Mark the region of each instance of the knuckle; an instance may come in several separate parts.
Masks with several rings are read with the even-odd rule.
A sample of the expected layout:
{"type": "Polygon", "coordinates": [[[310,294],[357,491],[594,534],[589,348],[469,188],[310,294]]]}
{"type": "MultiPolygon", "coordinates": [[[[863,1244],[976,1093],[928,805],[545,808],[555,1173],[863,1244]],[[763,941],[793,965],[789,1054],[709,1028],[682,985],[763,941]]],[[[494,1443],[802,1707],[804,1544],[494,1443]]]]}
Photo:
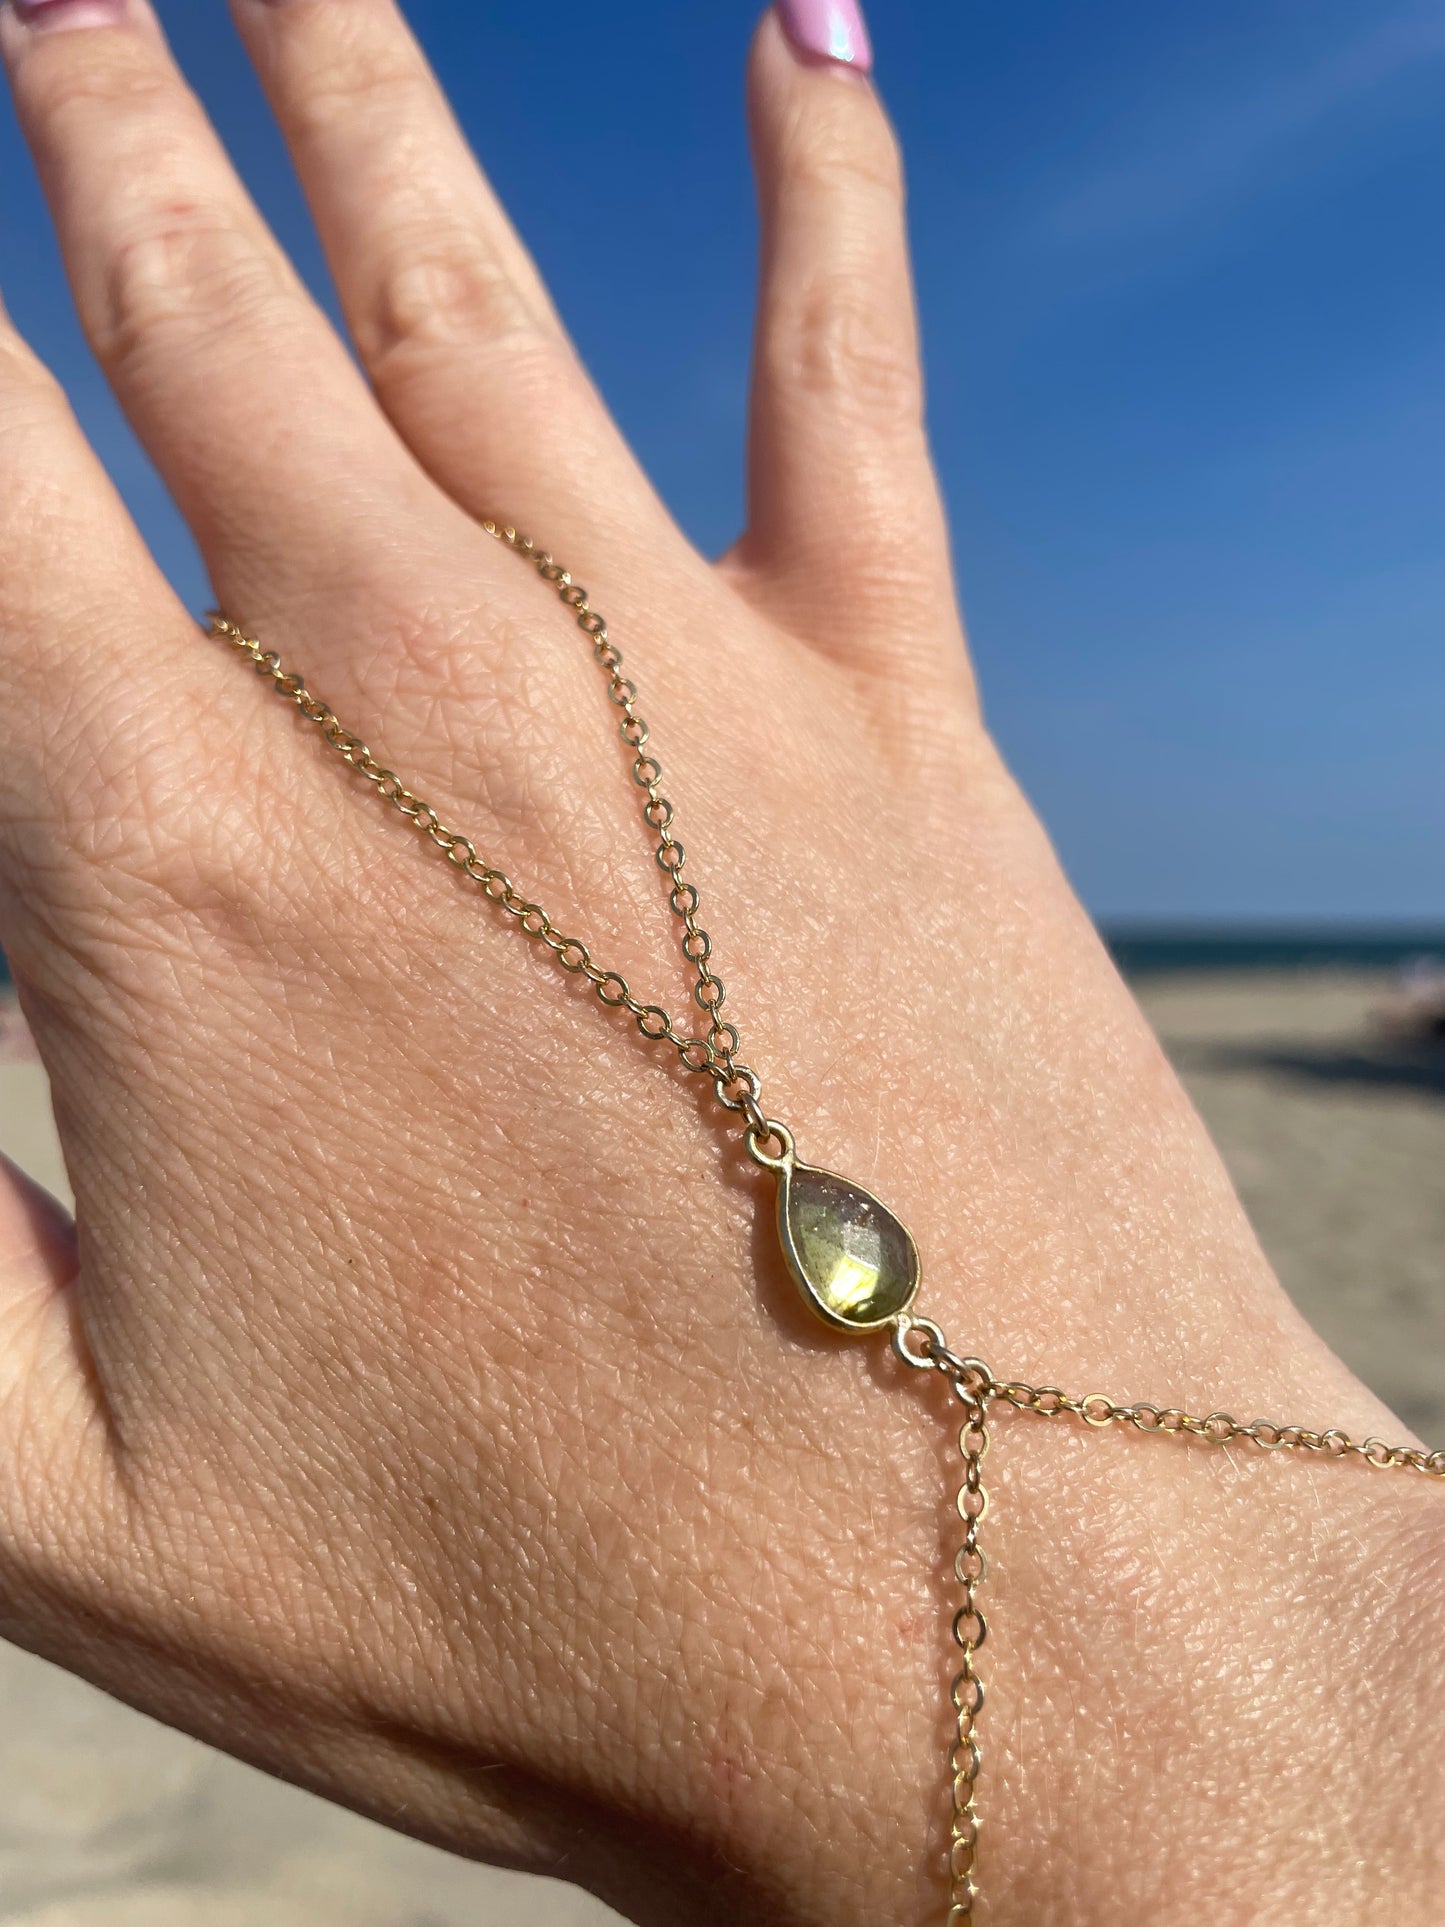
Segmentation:
{"type": "Polygon", "coordinates": [[[46,146],[69,152],[73,126],[92,134],[101,116],[148,124],[173,110],[186,96],[176,77],[127,36],[108,36],[103,46],[87,46],[85,61],[70,58],[69,36],[59,36],[38,51],[51,57],[27,61],[22,92],[28,116],[46,146]]]}
{"type": "Polygon", "coordinates": [[[22,458],[32,444],[26,439],[16,449],[16,460],[0,458],[0,520],[25,526],[24,550],[0,568],[0,713],[28,723],[9,732],[5,757],[0,760],[0,819],[8,836],[11,814],[31,798],[43,804],[51,798],[79,696],[78,677],[99,685],[124,667],[107,638],[107,624],[115,628],[115,591],[124,580],[94,581],[88,568],[105,539],[78,516],[74,488],[51,467],[22,458]]]}
{"type": "Polygon", "coordinates": [[[824,394],[874,419],[913,426],[921,419],[923,407],[922,371],[911,332],[899,328],[892,296],[856,274],[841,272],[819,278],[804,292],[791,315],[783,317],[772,331],[768,351],[774,377],[796,391],[824,394]]]}
{"type": "Polygon", "coordinates": [[[396,45],[368,45],[361,37],[366,23],[354,21],[352,33],[340,35],[340,44],[329,57],[318,57],[309,67],[304,85],[288,108],[288,122],[300,140],[332,130],[339,118],[354,121],[359,117],[395,126],[398,114],[430,92],[429,81],[417,61],[396,45]]]}
{"type": "Polygon", "coordinates": [[[358,346],[374,372],[406,362],[410,354],[461,341],[485,340],[494,345],[509,343],[522,347],[543,337],[535,315],[512,276],[480,237],[454,233],[440,237],[403,234],[376,280],[369,303],[356,322],[358,346]]]}
{"type": "Polygon", "coordinates": [[[184,709],[172,699],[118,707],[112,688],[93,686],[57,697],[48,716],[43,768],[36,768],[7,816],[6,841],[9,860],[25,882],[27,945],[44,961],[33,977],[51,983],[62,998],[89,1000],[98,985],[142,998],[157,981],[169,983],[169,960],[203,942],[233,949],[249,940],[265,907],[265,879],[260,827],[238,786],[218,773],[203,736],[187,728],[184,709]]]}
{"type": "MultiPolygon", "coordinates": [[[[364,595],[364,638],[354,657],[359,713],[385,717],[387,739],[438,743],[467,767],[467,804],[444,816],[450,827],[515,852],[532,851],[564,831],[577,797],[592,780],[589,744],[557,745],[554,717],[591,664],[538,652],[525,608],[504,603],[481,587],[462,593],[378,573],[364,595]]],[[[442,800],[419,782],[419,793],[432,805],[442,800]]],[[[372,745],[380,758],[385,744],[372,745]]]]}
{"type": "Polygon", "coordinates": [[[787,172],[805,187],[831,195],[881,194],[894,203],[903,197],[903,171],[900,146],[890,124],[869,101],[840,100],[831,114],[799,117],[785,157],[787,172]]]}
{"type": "Polygon", "coordinates": [[[116,242],[108,259],[99,294],[87,318],[96,353],[111,368],[122,368],[147,351],[154,338],[178,328],[188,333],[221,326],[231,330],[273,310],[288,312],[295,306],[295,287],[279,259],[259,243],[240,211],[226,204],[177,193],[157,198],[135,216],[130,231],[116,242]]]}
{"type": "Polygon", "coordinates": [[[87,47],[88,59],[50,58],[26,64],[25,107],[39,145],[61,175],[67,196],[87,203],[87,222],[101,237],[81,258],[76,275],[78,300],[92,344],[107,367],[126,363],[150,331],[176,319],[193,322],[223,308],[229,321],[297,286],[279,251],[265,243],[241,197],[198,184],[208,135],[196,100],[152,48],[132,36],[114,36],[102,47],[87,47]]]}

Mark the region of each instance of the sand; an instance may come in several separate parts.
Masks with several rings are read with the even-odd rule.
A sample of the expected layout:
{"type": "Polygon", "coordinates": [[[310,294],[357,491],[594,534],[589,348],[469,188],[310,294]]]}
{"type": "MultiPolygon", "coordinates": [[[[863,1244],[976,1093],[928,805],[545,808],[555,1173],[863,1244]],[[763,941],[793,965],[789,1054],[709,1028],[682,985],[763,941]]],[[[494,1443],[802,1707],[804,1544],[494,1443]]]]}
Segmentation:
{"type": "MultiPolygon", "coordinates": [[[[472,1866],[390,1834],[172,1734],[33,1660],[0,1647],[0,1927],[512,1927],[596,1927],[617,1917],[566,1887],[472,1866]]],[[[1413,1048],[1385,1042],[1368,1023],[1384,982],[1361,974],[1278,973],[1158,978],[1139,984],[1139,995],[1213,1131],[1262,1240],[1293,1296],[1338,1351],[1425,1438],[1445,1445],[1445,1287],[1445,1045],[1413,1048]]],[[[0,1146],[63,1195],[64,1182],[40,1067],[25,1057],[25,1038],[0,1016],[0,1146]]]]}
{"type": "Polygon", "coordinates": [[[1211,1131],[1262,1243],[1291,1296],[1338,1353],[1422,1438],[1445,1446],[1445,1042],[1410,1046],[1384,1038],[1370,1022],[1389,980],[1352,973],[1260,974],[1236,977],[1159,978],[1135,988],[1211,1131]]]}

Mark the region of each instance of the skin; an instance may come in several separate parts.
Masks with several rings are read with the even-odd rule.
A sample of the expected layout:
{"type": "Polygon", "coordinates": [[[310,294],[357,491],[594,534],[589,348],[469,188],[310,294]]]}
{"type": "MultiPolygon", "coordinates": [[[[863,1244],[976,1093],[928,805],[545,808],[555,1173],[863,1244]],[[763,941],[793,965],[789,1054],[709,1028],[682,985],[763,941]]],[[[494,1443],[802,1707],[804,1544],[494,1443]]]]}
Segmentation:
{"type": "MultiPolygon", "coordinates": [[[[16,1172],[0,1194],[0,1611],[7,1636],[250,1760],[462,1852],[582,1881],[638,1922],[868,1927],[940,1917],[951,1430],[944,1387],[811,1323],[780,1269],[767,1181],[696,1085],[519,939],[174,600],[41,366],[11,332],[0,336],[0,932],[49,1071],[77,1204],[76,1231],[16,1172]]],[[[639,681],[748,1059],[802,1152],[875,1186],[915,1230],[929,1271],[923,1309],[1005,1376],[1399,1437],[1400,1429],[1288,1308],[1205,1137],[987,737],[973,697],[924,437],[894,142],[865,79],[795,57],[770,18],[755,45],[750,88],[765,235],[747,533],[716,566],[689,548],[631,461],[388,0],[236,0],[235,16],[311,196],[368,386],[263,229],[145,11],[63,32],[0,16],[0,41],[96,353],[200,542],[219,597],[453,823],[646,993],[680,1010],[686,982],[595,665],[549,589],[476,526],[504,512],[586,582],[639,681]]],[[[990,1466],[985,1872],[995,1927],[1099,1927],[1122,1919],[1428,1922],[1441,1878],[1441,1494],[1422,1479],[1000,1416],[990,1466]]]]}

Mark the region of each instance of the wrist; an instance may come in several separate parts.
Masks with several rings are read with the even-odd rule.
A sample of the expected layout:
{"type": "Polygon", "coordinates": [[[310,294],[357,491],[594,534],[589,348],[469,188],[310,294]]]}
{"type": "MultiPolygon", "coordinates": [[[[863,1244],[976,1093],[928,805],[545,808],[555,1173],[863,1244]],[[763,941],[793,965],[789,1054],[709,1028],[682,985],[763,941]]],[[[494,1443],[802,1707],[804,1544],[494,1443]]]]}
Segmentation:
{"type": "MultiPolygon", "coordinates": [[[[1160,1905],[1244,1927],[1266,1917],[1324,1920],[1349,1903],[1406,1927],[1431,1923],[1445,1861],[1432,1821],[1444,1778],[1434,1684],[1443,1627],[1438,1493],[1423,1480],[1377,1481],[1366,1467],[1285,1455],[1230,1456],[1196,1442],[1109,1435],[1002,1413],[988,1465],[992,1496],[982,1736],[983,1875],[996,1922],[1038,1922],[1049,1895],[1070,1895],[1069,1921],[1092,1927],[1160,1905]]],[[[831,1624],[836,1663],[809,1682],[810,1716],[780,1751],[730,1761],[735,1796],[714,1807],[715,1846],[731,1865],[747,1867],[774,1906],[748,1915],[797,1927],[866,1927],[940,1917],[948,1803],[939,1764],[949,1738],[936,1714],[948,1667],[943,1589],[909,1586],[926,1538],[957,1532],[927,1501],[889,1510],[882,1538],[852,1578],[860,1619],[879,1594],[890,1599],[893,1642],[841,1637],[837,1597],[816,1599],[815,1624],[831,1624]]],[[[929,1426],[893,1463],[937,1482],[937,1433],[929,1426]]],[[[859,1518],[878,1514],[877,1502],[855,1494],[859,1518]]]]}

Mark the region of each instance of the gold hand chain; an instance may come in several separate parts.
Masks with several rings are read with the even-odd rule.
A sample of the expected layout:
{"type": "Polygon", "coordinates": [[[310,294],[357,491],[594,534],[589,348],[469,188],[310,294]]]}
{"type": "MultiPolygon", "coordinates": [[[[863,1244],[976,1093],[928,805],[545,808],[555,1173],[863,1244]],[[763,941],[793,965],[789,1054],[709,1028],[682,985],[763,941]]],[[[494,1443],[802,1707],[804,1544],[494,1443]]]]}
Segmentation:
{"type": "Polygon", "coordinates": [[[712,941],[699,921],[700,893],[682,875],[687,853],[673,832],[674,808],[662,790],[662,767],[647,749],[650,730],[636,708],[637,687],[621,673],[622,656],[586,594],[550,556],[509,526],[486,520],[484,531],[534,565],[573,612],[608,680],[606,694],[621,714],[619,733],[633,753],[632,779],[645,793],[643,820],[658,837],[655,859],[668,880],[669,905],[684,926],[680,947],[694,974],[693,997],[707,1024],[698,1035],[681,1030],[664,1007],[637,999],[624,976],[595,962],[586,943],[561,933],[550,917],[375,757],[279,658],[219,611],[210,616],[211,633],[243,654],[318,730],[330,746],[528,937],[547,946],[563,970],[586,977],[604,1006],[628,1011],[644,1038],[672,1046],[688,1073],[709,1078],[721,1106],[743,1117],[748,1154],[778,1178],[777,1219],[784,1261],[807,1304],[834,1330],[859,1334],[889,1330],[898,1359],[911,1368],[941,1373],[962,1409],[958,1446],[964,1469],[956,1504],[964,1530],[952,1567],[960,1592],[951,1635],[963,1658],[949,1690],[957,1730],[947,1760],[951,1793],[947,1927],[972,1927],[979,1898],[976,1789],[982,1761],[977,1729],[985,1691],[974,1661],[988,1634],[977,1596],[988,1571],[979,1536],[989,1505],[981,1474],[990,1441],[990,1408],[1001,1403],[1042,1417],[1072,1417],[1100,1430],[1121,1423],[1143,1433],[1187,1437],[1220,1446],[1240,1440],[1262,1450],[1304,1452],[1445,1478],[1445,1452],[1390,1445],[1374,1436],[1358,1442],[1337,1427],[1322,1432],[1258,1419],[1246,1425],[1219,1410],[1203,1418],[1147,1403],[1122,1405],[1097,1392],[1077,1399],[1056,1388],[999,1380],[980,1359],[956,1355],[935,1323],[911,1312],[922,1279],[917,1249],[903,1224],[864,1187],[798,1159],[791,1130],[762,1110],[760,1079],[739,1057],[740,1033],[720,1015],[726,990],[711,965],[712,941]]]}

